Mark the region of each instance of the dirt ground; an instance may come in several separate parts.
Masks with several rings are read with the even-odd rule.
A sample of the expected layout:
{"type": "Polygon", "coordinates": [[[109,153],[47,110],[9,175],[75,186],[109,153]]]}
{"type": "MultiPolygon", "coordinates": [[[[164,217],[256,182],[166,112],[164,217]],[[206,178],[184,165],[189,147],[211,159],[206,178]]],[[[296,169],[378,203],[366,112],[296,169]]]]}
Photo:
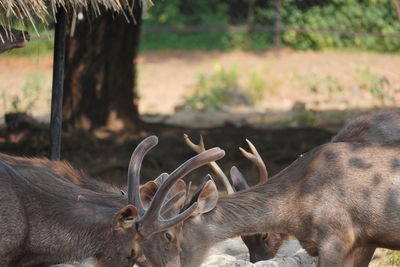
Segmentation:
{"type": "MultiPolygon", "coordinates": [[[[249,124],[262,124],[277,121],[293,116],[293,112],[304,111],[320,112],[325,115],[315,122],[330,120],[339,123],[345,119],[376,108],[392,109],[397,108],[400,101],[400,54],[384,54],[350,51],[317,52],[313,51],[293,51],[284,49],[259,53],[235,51],[229,52],[190,52],[178,51],[141,53],[137,60],[139,69],[138,80],[139,109],[147,121],[194,127],[221,126],[227,120],[249,124]],[[237,106],[222,112],[211,113],[181,111],[175,112],[184,102],[184,97],[194,90],[199,74],[210,74],[221,68],[228,70],[233,68],[237,70],[239,81],[244,87],[253,74],[262,80],[262,94],[256,104],[249,106],[237,106]],[[372,93],[376,86],[372,80],[381,78],[388,82],[381,85],[386,97],[383,102],[372,93]]],[[[30,58],[12,58],[0,55],[0,115],[7,111],[25,110],[44,121],[48,121],[50,102],[52,61],[51,57],[38,55],[30,58]],[[21,100],[14,105],[10,103],[9,99],[21,100]],[[31,95],[25,91],[36,92],[31,95]]]]}

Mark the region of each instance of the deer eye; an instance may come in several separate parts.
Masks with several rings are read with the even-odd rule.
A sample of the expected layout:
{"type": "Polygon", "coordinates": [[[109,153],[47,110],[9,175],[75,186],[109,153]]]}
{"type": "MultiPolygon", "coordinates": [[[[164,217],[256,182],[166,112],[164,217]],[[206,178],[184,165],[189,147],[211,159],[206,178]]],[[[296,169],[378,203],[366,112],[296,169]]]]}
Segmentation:
{"type": "Polygon", "coordinates": [[[174,239],[174,235],[170,232],[168,231],[164,233],[164,237],[168,242],[172,242],[174,239]]]}

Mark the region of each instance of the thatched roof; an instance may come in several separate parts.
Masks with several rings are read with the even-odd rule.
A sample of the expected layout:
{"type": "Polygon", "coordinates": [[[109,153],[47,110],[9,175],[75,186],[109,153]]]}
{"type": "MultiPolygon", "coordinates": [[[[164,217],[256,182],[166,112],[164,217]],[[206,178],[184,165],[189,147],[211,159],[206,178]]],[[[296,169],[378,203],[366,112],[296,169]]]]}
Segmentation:
{"type": "MultiPolygon", "coordinates": [[[[129,0],[0,0],[0,23],[10,25],[12,21],[18,20],[20,22],[29,21],[34,25],[37,21],[46,22],[49,17],[55,17],[57,7],[62,7],[70,13],[80,10],[92,13],[96,15],[100,14],[101,10],[109,10],[125,14],[131,11],[133,7],[129,0]]],[[[142,0],[143,3],[148,1],[142,0]]]]}

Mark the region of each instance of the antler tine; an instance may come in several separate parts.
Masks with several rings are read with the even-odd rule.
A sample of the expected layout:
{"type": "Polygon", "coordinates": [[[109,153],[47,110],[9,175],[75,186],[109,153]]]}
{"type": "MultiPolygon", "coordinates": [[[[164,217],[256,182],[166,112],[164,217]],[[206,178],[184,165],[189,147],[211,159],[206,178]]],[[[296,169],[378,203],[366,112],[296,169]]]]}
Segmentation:
{"type": "Polygon", "coordinates": [[[221,158],[225,155],[225,152],[219,148],[213,148],[197,155],[188,160],[172,172],[156,193],[146,213],[136,222],[137,230],[143,237],[147,237],[156,232],[162,231],[182,221],[191,215],[191,213],[197,208],[197,203],[193,203],[187,210],[168,220],[164,220],[160,219],[160,210],[168,191],[175,182],[193,170],[208,163],[208,162],[217,160],[221,158]]]}
{"type": "Polygon", "coordinates": [[[247,139],[246,140],[250,148],[251,152],[251,153],[247,151],[240,147],[239,148],[243,155],[252,162],[256,165],[259,171],[259,184],[262,183],[266,182],[268,179],[268,174],[267,169],[264,162],[258,152],[254,145],[247,139]]]}
{"type": "Polygon", "coordinates": [[[198,145],[194,144],[190,139],[187,134],[184,134],[184,141],[189,147],[190,148],[194,151],[199,154],[200,153],[206,150],[204,144],[203,138],[201,134],[200,136],[200,140],[198,145]]]}
{"type": "Polygon", "coordinates": [[[190,202],[191,196],[192,198],[192,193],[191,189],[192,185],[192,181],[189,181],[189,182],[186,192],[185,201],[185,205],[189,200],[190,202]]]}
{"type": "MultiPolygon", "coordinates": [[[[234,190],[231,185],[228,178],[227,177],[222,170],[218,165],[216,162],[209,162],[208,164],[210,167],[226,188],[228,194],[233,194],[234,190]]],[[[205,151],[205,147],[204,142],[202,135],[200,135],[200,138],[199,145],[195,145],[189,138],[187,134],[184,134],[184,141],[191,149],[197,153],[202,153],[200,152],[205,151]]]]}
{"type": "Polygon", "coordinates": [[[155,136],[149,136],[141,142],[136,148],[132,154],[129,165],[128,170],[128,203],[135,205],[138,209],[140,215],[145,214],[145,208],[144,208],[140,198],[140,192],[139,188],[140,184],[140,171],[142,163],[144,157],[148,152],[151,149],[158,144],[158,138],[155,136]]]}
{"type": "Polygon", "coordinates": [[[163,215],[169,211],[174,205],[177,201],[179,201],[182,197],[186,195],[186,191],[183,191],[178,193],[168,200],[163,205],[161,211],[161,215],[163,215]]]}

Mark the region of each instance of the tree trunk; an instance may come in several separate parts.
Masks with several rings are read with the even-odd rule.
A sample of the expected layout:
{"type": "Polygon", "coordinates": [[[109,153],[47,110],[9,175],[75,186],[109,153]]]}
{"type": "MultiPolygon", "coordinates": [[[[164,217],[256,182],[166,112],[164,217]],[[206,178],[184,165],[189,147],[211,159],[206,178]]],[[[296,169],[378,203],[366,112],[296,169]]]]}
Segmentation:
{"type": "Polygon", "coordinates": [[[142,8],[139,4],[139,0],[135,0],[134,10],[135,24],[132,20],[128,23],[124,16],[109,12],[103,11],[101,16],[89,20],[77,21],[74,36],[67,38],[66,59],[66,72],[64,86],[63,126],[68,130],[73,129],[79,129],[90,130],[105,127],[112,130],[120,130],[125,129],[133,131],[137,130],[139,122],[138,110],[136,102],[137,98],[134,91],[136,72],[134,61],[138,53],[142,8]]]}

